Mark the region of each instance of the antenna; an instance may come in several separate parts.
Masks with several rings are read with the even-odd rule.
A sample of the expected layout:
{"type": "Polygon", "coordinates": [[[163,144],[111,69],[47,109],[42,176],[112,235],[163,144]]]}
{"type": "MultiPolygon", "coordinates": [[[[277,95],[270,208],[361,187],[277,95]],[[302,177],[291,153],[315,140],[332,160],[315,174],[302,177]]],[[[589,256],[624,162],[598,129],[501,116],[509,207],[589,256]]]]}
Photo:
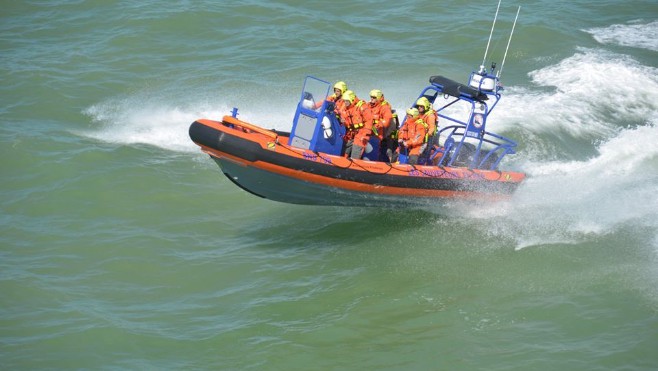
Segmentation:
{"type": "Polygon", "coordinates": [[[511,41],[517,21],[521,7],[519,6],[517,10],[517,12],[510,35],[507,45],[503,60],[501,64],[500,70],[499,70],[497,74],[497,78],[501,78],[500,77],[502,73],[506,58],[511,41]]]}
{"type": "Polygon", "coordinates": [[[494,29],[498,14],[500,6],[502,0],[499,0],[497,8],[493,22],[490,34],[487,45],[482,63],[480,66],[480,70],[479,73],[482,74],[486,71],[485,70],[484,66],[486,62],[487,55],[494,29]]]}

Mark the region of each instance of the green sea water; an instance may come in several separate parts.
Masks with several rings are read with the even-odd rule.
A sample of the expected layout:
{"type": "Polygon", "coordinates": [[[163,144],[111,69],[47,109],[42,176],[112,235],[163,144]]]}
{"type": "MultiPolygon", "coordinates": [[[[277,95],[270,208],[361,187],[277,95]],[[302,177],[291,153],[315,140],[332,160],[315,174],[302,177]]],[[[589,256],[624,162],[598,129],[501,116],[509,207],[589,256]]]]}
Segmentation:
{"type": "Polygon", "coordinates": [[[381,88],[395,109],[407,107],[434,74],[464,82],[482,62],[496,9],[497,1],[321,2],[275,1],[9,1],[0,13],[0,369],[421,370],[653,370],[658,368],[658,66],[658,5],[653,1],[503,1],[485,63],[502,62],[517,7],[522,6],[502,75],[503,100],[490,117],[489,128],[519,142],[519,152],[502,165],[529,175],[510,201],[475,206],[458,202],[415,209],[376,209],[296,206],[260,199],[237,188],[189,138],[187,128],[196,118],[220,118],[238,106],[240,118],[267,127],[288,131],[305,75],[332,81],[343,80],[362,97],[372,88],[381,88]]]}

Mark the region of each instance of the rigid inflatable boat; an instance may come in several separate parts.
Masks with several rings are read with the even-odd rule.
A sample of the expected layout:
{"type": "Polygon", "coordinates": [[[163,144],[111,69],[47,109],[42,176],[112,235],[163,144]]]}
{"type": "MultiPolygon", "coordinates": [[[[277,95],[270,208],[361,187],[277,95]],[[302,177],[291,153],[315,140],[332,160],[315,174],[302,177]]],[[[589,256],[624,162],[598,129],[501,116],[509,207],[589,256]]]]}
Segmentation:
{"type": "Polygon", "coordinates": [[[515,153],[516,142],[486,130],[488,116],[500,101],[502,89],[497,76],[493,72],[495,63],[488,74],[482,67],[479,72],[472,72],[467,84],[462,84],[442,76],[432,76],[418,98],[427,97],[437,112],[439,129],[432,146],[415,165],[407,164],[403,153],[399,156],[400,160],[393,163],[381,160],[376,135],[370,142],[362,159],[349,159],[342,155],[345,128],[337,119],[332,102],[327,101],[331,86],[328,82],[309,76],[305,80],[290,132],[274,130],[240,120],[237,108],[220,120],[200,119],[191,124],[189,131],[191,139],[216,162],[229,180],[245,190],[259,197],[287,203],[312,205],[387,206],[431,205],[439,200],[456,199],[498,200],[509,197],[525,178],[524,173],[500,170],[499,165],[506,156],[515,153]]]}
{"type": "MultiPolygon", "coordinates": [[[[191,139],[216,162],[229,180],[250,193],[268,199],[288,203],[310,205],[338,205],[388,207],[393,206],[432,206],[441,201],[459,199],[492,201],[508,198],[525,178],[524,173],[499,169],[502,160],[516,151],[517,143],[510,139],[486,130],[489,115],[499,103],[503,89],[499,80],[504,65],[507,49],[499,71],[494,72],[496,64],[492,63],[489,73],[484,67],[489,47],[488,43],[483,62],[478,71],[471,73],[467,83],[463,84],[442,76],[432,76],[418,98],[427,97],[438,117],[438,132],[427,140],[427,145],[416,164],[409,164],[403,148],[399,150],[398,161],[390,162],[388,156],[382,156],[377,136],[373,135],[361,159],[350,159],[343,155],[346,129],[338,120],[333,102],[328,101],[331,85],[327,82],[308,75],[305,79],[292,123],[291,132],[283,132],[239,120],[237,107],[221,120],[200,119],[191,124],[189,131],[191,139]]],[[[498,8],[489,39],[490,44],[498,12],[498,8]]],[[[507,45],[508,49],[514,29],[513,25],[507,45]]]]}

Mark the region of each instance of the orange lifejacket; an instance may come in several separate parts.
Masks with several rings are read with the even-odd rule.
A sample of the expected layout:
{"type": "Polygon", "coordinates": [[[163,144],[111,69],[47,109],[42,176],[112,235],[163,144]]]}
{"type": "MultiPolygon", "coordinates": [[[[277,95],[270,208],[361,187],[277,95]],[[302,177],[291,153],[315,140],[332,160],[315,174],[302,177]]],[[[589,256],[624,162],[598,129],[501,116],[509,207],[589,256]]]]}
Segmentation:
{"type": "Polygon", "coordinates": [[[429,127],[420,116],[416,118],[408,117],[404,124],[399,131],[399,139],[402,140],[404,145],[409,152],[408,155],[420,155],[421,147],[426,141],[429,127]]]}
{"type": "Polygon", "coordinates": [[[369,104],[369,108],[371,112],[372,117],[373,131],[379,138],[381,141],[385,136],[386,132],[388,132],[389,127],[391,123],[392,116],[392,112],[390,104],[385,100],[382,99],[375,104],[369,104]]]}
{"type": "Polygon", "coordinates": [[[432,136],[436,134],[437,129],[438,117],[436,112],[432,109],[430,109],[430,110],[426,112],[421,116],[422,120],[426,123],[428,127],[428,131],[427,135],[431,137],[432,136]]]}
{"type": "Polygon", "coordinates": [[[373,124],[372,113],[365,101],[361,101],[362,105],[355,107],[360,111],[363,118],[363,126],[359,128],[355,136],[354,140],[354,144],[359,145],[365,147],[369,141],[373,133],[373,124]]]}
{"type": "Polygon", "coordinates": [[[336,95],[332,95],[331,98],[333,98],[331,101],[335,102],[335,111],[338,117],[339,115],[340,117],[340,113],[344,108],[344,101],[338,97],[334,96],[336,95]]]}
{"type": "MultiPolygon", "coordinates": [[[[345,126],[347,130],[346,134],[346,138],[349,139],[355,138],[361,129],[366,127],[366,123],[364,117],[364,101],[357,98],[354,102],[347,107],[344,106],[340,111],[340,115],[341,123],[345,126]]],[[[370,128],[372,127],[370,124],[370,128]]]]}

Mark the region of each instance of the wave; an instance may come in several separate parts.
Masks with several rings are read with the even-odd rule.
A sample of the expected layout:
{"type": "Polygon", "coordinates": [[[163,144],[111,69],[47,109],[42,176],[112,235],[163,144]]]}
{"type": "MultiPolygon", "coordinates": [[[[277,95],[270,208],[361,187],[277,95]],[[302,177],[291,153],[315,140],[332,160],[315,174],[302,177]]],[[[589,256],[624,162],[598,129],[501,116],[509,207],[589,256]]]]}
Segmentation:
{"type": "Polygon", "coordinates": [[[618,135],[598,146],[599,155],[584,161],[529,162],[525,164],[529,177],[521,186],[510,201],[468,211],[467,215],[472,218],[486,220],[483,227],[496,236],[516,239],[516,249],[539,245],[577,243],[593,235],[604,235],[621,226],[646,227],[654,231],[654,240],[658,241],[658,198],[654,195],[658,185],[658,148],[655,144],[658,140],[658,116],[647,125],[619,131],[618,135]]]}
{"type": "Polygon", "coordinates": [[[654,51],[658,51],[658,21],[654,21],[649,23],[640,23],[640,21],[636,21],[629,24],[616,24],[608,27],[587,29],[582,30],[592,35],[596,41],[602,44],[613,44],[646,49],[654,51]]]}
{"type": "Polygon", "coordinates": [[[579,49],[576,54],[555,64],[529,73],[534,87],[510,87],[499,108],[491,115],[490,130],[507,132],[512,138],[525,137],[521,151],[515,157],[512,164],[528,174],[528,180],[523,183],[509,202],[467,209],[466,218],[480,221],[482,228],[496,238],[514,239],[516,249],[552,244],[573,244],[613,232],[618,228],[647,228],[653,236],[654,245],[658,238],[658,199],[655,195],[658,182],[658,106],[653,96],[658,89],[657,69],[640,63],[628,56],[595,49],[579,49]],[[562,149],[563,156],[556,156],[554,151],[562,149]]]}
{"type": "MultiPolygon", "coordinates": [[[[168,102],[175,102],[180,98],[140,93],[108,100],[85,109],[83,113],[91,118],[92,124],[97,125],[93,129],[77,132],[76,134],[108,143],[129,145],[134,144],[143,144],[150,145],[174,152],[198,153],[198,147],[189,139],[188,130],[191,123],[200,118],[220,119],[231,112],[233,108],[224,103],[216,103],[205,100],[181,104],[173,106],[168,102]]],[[[257,123],[262,122],[264,127],[269,127],[281,130],[289,129],[289,123],[293,114],[285,115],[277,112],[281,110],[277,107],[265,107],[261,106],[255,111],[238,111],[239,118],[257,123]]]]}
{"type": "Polygon", "coordinates": [[[604,132],[613,135],[619,126],[631,124],[641,125],[658,111],[658,102],[653,98],[658,88],[658,68],[643,65],[629,56],[591,49],[580,49],[576,54],[554,65],[529,73],[534,88],[510,88],[497,110],[493,112],[491,118],[500,122],[503,129],[517,129],[519,125],[532,132],[543,132],[560,130],[575,136],[587,136],[604,132]]]}

